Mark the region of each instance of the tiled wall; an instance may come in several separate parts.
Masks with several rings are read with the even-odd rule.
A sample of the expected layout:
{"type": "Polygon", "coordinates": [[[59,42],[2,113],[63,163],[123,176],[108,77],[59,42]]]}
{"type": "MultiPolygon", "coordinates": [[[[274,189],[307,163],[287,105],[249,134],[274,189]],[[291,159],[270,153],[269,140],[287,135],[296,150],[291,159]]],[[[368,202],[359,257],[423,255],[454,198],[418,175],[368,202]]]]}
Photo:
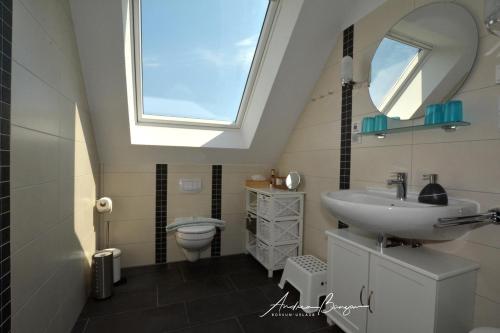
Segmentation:
{"type": "MultiPolygon", "coordinates": [[[[212,165],[212,176],[211,183],[212,181],[211,198],[211,218],[221,219],[222,199],[222,165],[212,165]]],[[[211,256],[221,256],[221,230],[217,228],[217,229],[211,244],[211,256]]]]}
{"type": "MultiPolygon", "coordinates": [[[[341,128],[340,151],[340,163],[339,186],[340,190],[350,189],[351,156],[351,142],[352,110],[352,97],[353,85],[348,83],[347,83],[342,86],[341,99],[341,128]]],[[[342,40],[342,57],[348,56],[353,57],[354,27],[352,25],[343,31],[342,40]]],[[[339,220],[338,227],[341,228],[347,228],[348,226],[339,220]]]]}
{"type": "MultiPolygon", "coordinates": [[[[350,84],[346,84],[342,86],[341,105],[341,119],[340,162],[339,189],[350,189],[350,176],[351,154],[351,135],[352,113],[352,92],[353,86],[350,84]]],[[[342,39],[343,47],[343,56],[348,56],[353,57],[353,42],[354,26],[351,26],[344,30],[342,39]]]]}
{"type": "Polygon", "coordinates": [[[84,304],[88,291],[90,257],[95,248],[95,226],[94,205],[96,196],[97,172],[97,158],[74,35],[69,4],[64,0],[29,1],[25,0],[13,0],[12,120],[11,142],[12,156],[11,201],[12,326],[13,332],[69,332],[84,304]]]}
{"type": "MultiPolygon", "coordinates": [[[[341,144],[341,137],[342,119],[341,115],[342,97],[342,90],[340,78],[340,62],[343,52],[343,36],[340,36],[318,82],[312,93],[310,101],[300,116],[277,165],[278,170],[283,174],[291,170],[297,170],[303,175],[300,190],[305,191],[304,237],[303,242],[304,253],[313,254],[321,258],[326,259],[326,237],[324,233],[326,229],[337,228],[338,222],[333,218],[320,206],[320,193],[327,190],[334,190],[340,188],[341,144]]],[[[348,171],[343,178],[348,186],[348,171]]],[[[345,154],[350,148],[345,147],[345,154]]]]}
{"type": "MultiPolygon", "coordinates": [[[[470,76],[455,97],[464,101],[465,120],[471,122],[472,126],[460,129],[453,133],[446,133],[440,129],[402,133],[388,136],[383,140],[372,137],[363,137],[361,143],[352,143],[350,188],[363,188],[367,186],[385,187],[391,171],[407,171],[410,178],[410,190],[418,191],[427,183],[420,178],[427,173],[439,173],[441,184],[448,190],[449,195],[477,200],[484,210],[500,205],[500,157],[496,152],[500,151],[499,106],[500,86],[494,84],[494,70],[500,59],[499,38],[486,33],[482,23],[484,1],[466,0],[456,0],[475,15],[480,31],[480,47],[477,60],[470,76]]],[[[342,49],[340,40],[312,95],[312,99],[299,120],[280,161],[280,168],[296,168],[305,174],[306,207],[305,228],[305,251],[325,258],[326,252],[324,229],[336,227],[336,223],[319,205],[320,191],[338,188],[338,168],[341,106],[339,68],[342,49]]],[[[452,253],[478,261],[481,266],[477,283],[475,320],[477,325],[500,326],[500,269],[500,226],[486,226],[471,233],[463,239],[429,245],[434,248],[452,253]]],[[[407,13],[419,6],[433,1],[423,0],[390,0],[354,25],[354,65],[355,81],[367,81],[370,59],[379,41],[388,29],[407,13]]],[[[368,93],[367,84],[360,84],[353,89],[352,121],[359,123],[364,116],[376,114],[368,93]]]]}
{"type": "Polygon", "coordinates": [[[156,164],[156,179],[155,183],[156,188],[155,195],[155,263],[167,263],[167,234],[166,230],[167,222],[167,210],[168,206],[167,197],[168,171],[168,164],[156,164]]]}
{"type": "MultiPolygon", "coordinates": [[[[220,255],[227,255],[243,252],[245,220],[245,203],[244,180],[254,174],[269,174],[270,167],[259,165],[232,165],[214,166],[209,164],[191,165],[181,165],[168,163],[167,201],[167,224],[172,223],[176,217],[189,216],[211,216],[220,209],[221,218],[227,222],[227,228],[221,233],[220,246],[220,255]],[[178,183],[181,178],[200,178],[202,182],[202,192],[194,194],[183,193],[179,190],[178,183]],[[216,205],[212,206],[213,193],[213,184],[217,192],[217,185],[212,183],[214,167],[217,175],[221,172],[220,196],[221,200],[220,207],[216,205]]],[[[119,248],[123,251],[122,260],[124,266],[137,266],[155,263],[155,211],[156,165],[114,166],[104,165],[102,193],[112,198],[114,203],[111,217],[110,238],[111,245],[119,248]]],[[[166,253],[168,262],[186,260],[175,239],[175,233],[167,234],[167,244],[166,253]]],[[[203,253],[204,257],[211,256],[211,247],[203,253]]]]}
{"type": "Polygon", "coordinates": [[[12,66],[11,62],[12,50],[12,1],[4,0],[0,2],[0,36],[1,45],[0,50],[0,151],[0,286],[1,290],[0,297],[0,332],[9,332],[11,328],[11,264],[10,239],[11,235],[10,220],[10,168],[11,98],[11,70],[12,66]]]}

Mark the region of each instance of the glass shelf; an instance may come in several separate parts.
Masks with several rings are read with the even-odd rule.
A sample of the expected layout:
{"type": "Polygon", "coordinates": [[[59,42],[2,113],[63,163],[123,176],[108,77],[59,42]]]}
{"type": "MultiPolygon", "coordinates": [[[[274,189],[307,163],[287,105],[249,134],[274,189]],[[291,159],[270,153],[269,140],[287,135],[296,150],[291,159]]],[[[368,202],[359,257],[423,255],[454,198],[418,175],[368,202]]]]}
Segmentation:
{"type": "Polygon", "coordinates": [[[424,124],[408,126],[401,127],[389,128],[385,130],[372,131],[368,132],[363,132],[359,133],[360,135],[367,136],[371,135],[376,136],[383,138],[385,135],[395,133],[412,131],[413,130],[423,130],[437,128],[441,128],[446,131],[454,131],[458,127],[468,126],[471,124],[468,122],[461,121],[457,122],[450,122],[435,124],[424,124]]]}

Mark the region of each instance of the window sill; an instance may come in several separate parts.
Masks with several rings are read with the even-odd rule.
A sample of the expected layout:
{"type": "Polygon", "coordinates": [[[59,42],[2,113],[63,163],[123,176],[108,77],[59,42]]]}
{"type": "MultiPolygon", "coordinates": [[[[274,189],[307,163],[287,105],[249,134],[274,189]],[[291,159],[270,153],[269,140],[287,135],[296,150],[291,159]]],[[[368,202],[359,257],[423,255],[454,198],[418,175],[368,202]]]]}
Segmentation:
{"type": "Polygon", "coordinates": [[[134,124],[131,128],[131,143],[134,145],[174,146],[184,147],[209,148],[246,149],[248,149],[251,143],[244,139],[244,135],[242,135],[242,129],[216,128],[207,128],[163,126],[146,124],[134,124]]]}

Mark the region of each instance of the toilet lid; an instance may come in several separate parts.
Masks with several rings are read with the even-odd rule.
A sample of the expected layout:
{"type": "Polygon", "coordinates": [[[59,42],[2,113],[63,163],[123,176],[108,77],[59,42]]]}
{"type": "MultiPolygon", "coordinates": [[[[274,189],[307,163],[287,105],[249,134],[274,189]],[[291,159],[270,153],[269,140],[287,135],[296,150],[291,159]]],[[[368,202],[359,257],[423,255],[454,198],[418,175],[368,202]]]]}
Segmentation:
{"type": "Polygon", "coordinates": [[[182,227],[178,229],[178,232],[186,234],[201,234],[210,232],[216,229],[215,228],[213,225],[212,225],[208,225],[210,226],[190,226],[182,227]]]}

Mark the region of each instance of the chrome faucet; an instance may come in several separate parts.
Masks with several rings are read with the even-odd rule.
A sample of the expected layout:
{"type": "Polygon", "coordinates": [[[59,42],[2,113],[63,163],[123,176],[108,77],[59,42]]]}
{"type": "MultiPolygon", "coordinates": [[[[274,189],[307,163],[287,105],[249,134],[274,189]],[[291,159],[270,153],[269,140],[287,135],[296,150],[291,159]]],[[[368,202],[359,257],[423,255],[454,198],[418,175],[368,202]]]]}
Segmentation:
{"type": "Polygon", "coordinates": [[[407,196],[407,173],[403,172],[396,172],[392,174],[397,178],[391,179],[390,178],[387,182],[388,185],[397,185],[397,193],[396,195],[398,200],[406,200],[407,196]]]}

